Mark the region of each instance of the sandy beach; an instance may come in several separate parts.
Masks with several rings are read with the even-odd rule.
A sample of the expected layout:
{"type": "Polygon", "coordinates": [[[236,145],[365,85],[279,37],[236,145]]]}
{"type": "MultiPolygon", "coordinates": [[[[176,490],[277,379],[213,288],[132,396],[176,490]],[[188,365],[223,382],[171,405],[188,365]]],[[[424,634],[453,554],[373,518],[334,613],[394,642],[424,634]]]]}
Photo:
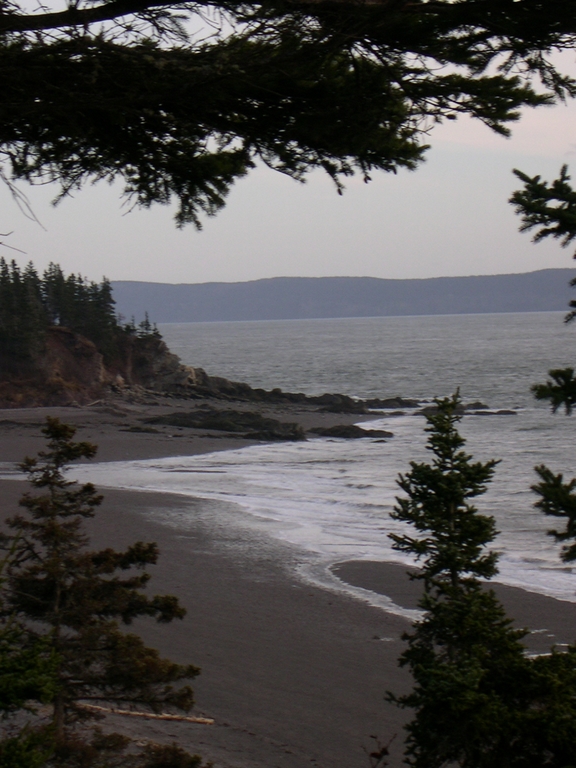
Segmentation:
{"type": "MultiPolygon", "coordinates": [[[[120,548],[138,540],[158,542],[162,558],[152,570],[151,592],[176,594],[187,610],[185,619],[167,626],[141,622],[136,628],[150,644],[177,661],[194,663],[203,669],[195,684],[196,706],[194,714],[214,718],[214,725],[150,721],[109,715],[105,725],[141,738],[177,743],[224,768],[369,768],[366,752],[374,747],[371,735],[385,743],[394,737],[390,767],[397,768],[402,764],[402,724],[407,715],[384,701],[385,691],[406,692],[410,676],[396,666],[402,647],[401,634],[410,627],[408,621],[347,595],[312,587],[299,580],[285,565],[291,554],[278,559],[278,545],[270,546],[263,540],[239,544],[237,531],[220,529],[217,536],[206,522],[206,502],[168,494],[119,491],[105,491],[105,501],[90,526],[92,546],[120,548]],[[184,530],[159,522],[174,510],[186,513],[188,523],[184,530]]],[[[16,462],[44,447],[39,431],[46,414],[79,426],[77,438],[99,443],[98,461],[152,458],[225,450],[251,444],[240,438],[220,437],[205,431],[164,429],[156,433],[138,432],[148,414],[190,407],[189,403],[163,401],[155,404],[118,402],[98,404],[88,408],[33,409],[0,412],[0,462],[16,462]]],[[[528,642],[530,649],[539,653],[554,643],[572,642],[576,635],[576,605],[496,584],[495,589],[518,624],[535,630],[528,642]]],[[[335,574],[348,583],[385,594],[404,607],[415,607],[418,587],[407,579],[404,565],[364,562],[343,562],[334,568],[335,574]]],[[[269,410],[275,417],[309,426],[359,422],[358,415],[326,414],[289,406],[269,410]]],[[[24,487],[19,480],[0,480],[2,518],[14,512],[24,487]]]]}

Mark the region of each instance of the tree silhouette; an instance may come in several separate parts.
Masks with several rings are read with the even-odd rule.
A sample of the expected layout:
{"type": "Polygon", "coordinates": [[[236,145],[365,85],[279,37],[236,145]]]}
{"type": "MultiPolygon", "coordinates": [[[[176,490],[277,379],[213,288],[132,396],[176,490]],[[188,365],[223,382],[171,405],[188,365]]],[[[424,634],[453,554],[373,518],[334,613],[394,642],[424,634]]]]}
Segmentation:
{"type": "Polygon", "coordinates": [[[573,762],[576,737],[576,647],[535,659],[527,658],[522,641],[528,631],[515,629],[492,590],[486,589],[481,580],[496,575],[497,554],[486,549],[497,534],[493,517],[480,514],[470,501],[484,493],[497,462],[472,462],[472,457],[463,450],[465,442],[457,431],[459,396],[455,397],[436,400],[437,412],[427,416],[428,448],[433,454],[432,463],[411,463],[411,470],[397,481],[406,496],[399,497],[392,517],[412,525],[417,534],[391,534],[395,549],[413,554],[423,563],[421,569],[410,577],[422,581],[424,590],[419,606],[424,615],[404,637],[409,645],[400,658],[400,664],[409,668],[416,684],[411,692],[399,698],[390,693],[389,699],[416,712],[413,719],[407,726],[406,763],[415,768],[442,768],[447,765],[471,768],[566,768],[573,762]]]}
{"type": "Polygon", "coordinates": [[[33,11],[17,0],[0,2],[0,76],[6,87],[0,108],[0,149],[6,161],[5,179],[60,183],[63,196],[90,180],[121,180],[126,195],[140,206],[177,201],[176,222],[201,224],[200,217],[218,212],[232,185],[260,162],[300,180],[313,169],[325,170],[340,191],[346,178],[357,172],[367,182],[373,172],[415,168],[423,159],[434,123],[468,114],[504,135],[522,107],[545,104],[574,95],[575,81],[555,63],[552,53],[576,47],[575,0],[458,0],[378,0],[366,3],[344,0],[244,2],[149,0],[82,0],[66,3],[64,10],[44,4],[33,11]]]}
{"type": "MultiPolygon", "coordinates": [[[[65,478],[65,468],[71,461],[93,458],[96,447],[86,442],[73,442],[75,429],[49,417],[43,431],[48,441],[47,449],[34,458],[26,458],[21,466],[34,490],[23,495],[19,505],[26,511],[7,520],[10,532],[2,535],[1,544],[11,554],[6,562],[2,595],[2,615],[4,622],[16,621],[30,643],[45,643],[52,654],[52,728],[56,746],[68,743],[73,724],[95,718],[94,712],[82,706],[91,702],[108,703],[157,711],[168,707],[187,712],[193,704],[192,689],[184,682],[198,675],[199,670],[192,665],[179,665],[161,657],[156,650],[146,647],[138,636],[121,631],[120,625],[147,616],[166,623],[185,614],[175,597],[167,595],[146,597],[143,592],[150,577],[143,569],[157,560],[159,550],[155,544],[138,542],[121,552],[110,549],[91,551],[83,527],[84,521],[92,517],[102,500],[91,484],[79,485],[65,478]]],[[[59,764],[69,765],[61,754],[59,764]]]]}

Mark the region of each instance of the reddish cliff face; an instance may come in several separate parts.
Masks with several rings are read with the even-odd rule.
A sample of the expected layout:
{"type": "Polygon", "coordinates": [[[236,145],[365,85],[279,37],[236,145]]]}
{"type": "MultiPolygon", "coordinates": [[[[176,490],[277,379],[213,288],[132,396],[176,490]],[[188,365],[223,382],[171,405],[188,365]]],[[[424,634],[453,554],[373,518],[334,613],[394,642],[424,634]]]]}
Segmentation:
{"type": "MultiPolygon", "coordinates": [[[[254,389],[247,384],[207,375],[203,369],[184,366],[175,354],[171,353],[161,337],[152,333],[144,336],[126,334],[118,336],[115,353],[105,359],[91,341],[63,327],[52,327],[47,330],[44,351],[33,360],[25,362],[0,357],[0,408],[75,405],[86,405],[103,397],[109,389],[119,390],[135,388],[131,394],[136,396],[138,388],[157,393],[192,399],[209,398],[263,403],[307,403],[331,412],[346,413],[365,413],[365,403],[356,401],[346,395],[332,394],[311,397],[301,393],[288,393],[276,388],[271,391],[254,389]]],[[[418,402],[398,399],[384,400],[370,400],[371,407],[415,407],[418,402]]]]}
{"type": "Polygon", "coordinates": [[[46,336],[45,349],[43,354],[32,361],[16,364],[10,361],[5,361],[0,370],[0,408],[62,405],[74,403],[82,404],[98,398],[107,379],[102,356],[92,342],[64,328],[50,328],[46,336]]]}
{"type": "Polygon", "coordinates": [[[208,382],[208,378],[204,372],[183,366],[178,357],[170,352],[164,342],[158,337],[127,337],[122,340],[119,351],[111,362],[105,364],[103,357],[91,341],[63,327],[53,327],[48,330],[44,352],[32,361],[16,363],[11,360],[0,360],[0,408],[86,404],[100,398],[110,386],[122,387],[139,386],[160,392],[193,396],[196,388],[208,382]]]}
{"type": "MultiPolygon", "coordinates": [[[[85,405],[101,398],[109,388],[121,389],[137,387],[154,392],[188,398],[214,398],[228,400],[283,402],[305,402],[306,395],[283,393],[279,389],[268,392],[222,378],[207,375],[203,369],[184,366],[158,335],[122,335],[117,340],[116,352],[106,359],[90,340],[64,327],[52,327],[47,330],[43,353],[26,362],[0,358],[0,408],[75,405],[85,405]]],[[[326,405],[322,398],[316,399],[320,405],[326,405]]],[[[342,396],[326,396],[335,397],[341,401],[342,396]]]]}

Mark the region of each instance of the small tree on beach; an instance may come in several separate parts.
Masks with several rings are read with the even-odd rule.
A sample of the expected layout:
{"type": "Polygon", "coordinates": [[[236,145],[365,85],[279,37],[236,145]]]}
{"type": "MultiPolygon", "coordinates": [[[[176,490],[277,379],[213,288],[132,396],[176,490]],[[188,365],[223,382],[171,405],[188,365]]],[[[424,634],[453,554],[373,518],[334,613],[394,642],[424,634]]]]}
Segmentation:
{"type": "MultiPolygon", "coordinates": [[[[95,761],[74,762],[80,753],[89,749],[85,741],[77,750],[72,730],[74,724],[95,718],[95,712],[85,705],[96,702],[132,707],[136,705],[155,711],[169,706],[187,713],[193,704],[192,689],[183,682],[196,676],[200,670],[191,665],[183,666],[162,658],[156,650],[146,647],[138,635],[121,632],[120,623],[129,624],[138,617],[150,616],[161,622],[169,622],[185,613],[175,597],[167,595],[147,597],[142,593],[150,577],[143,569],[158,560],[157,544],[137,542],[121,553],[110,549],[90,552],[83,525],[102,501],[91,484],[79,485],[66,479],[63,471],[71,461],[95,456],[96,448],[89,443],[72,441],[76,429],[49,417],[43,431],[49,447],[36,458],[26,458],[21,466],[34,490],[23,495],[19,505],[27,512],[8,519],[10,533],[1,535],[2,547],[11,553],[6,565],[2,597],[2,618],[5,623],[16,622],[32,648],[41,643],[50,650],[52,663],[51,680],[52,715],[50,728],[58,758],[55,765],[98,765],[95,761]]],[[[100,748],[93,747],[94,755],[123,745],[116,740],[112,745],[98,736],[100,748]]]]}
{"type": "MultiPolygon", "coordinates": [[[[24,708],[34,712],[34,703],[48,704],[52,701],[56,691],[56,658],[53,650],[44,639],[30,638],[25,630],[13,616],[7,616],[0,624],[0,716],[4,719],[24,708]]],[[[40,768],[50,751],[46,740],[42,735],[24,730],[0,740],[0,767],[5,768],[40,768]]],[[[4,580],[3,575],[11,553],[9,553],[0,564],[0,586],[4,580]]]]}
{"type": "Polygon", "coordinates": [[[522,639],[528,632],[514,629],[493,591],[485,588],[481,581],[497,574],[497,554],[486,550],[497,534],[494,518],[480,514],[470,501],[484,492],[498,462],[474,463],[463,449],[465,441],[457,432],[459,396],[452,397],[436,401],[437,412],[428,416],[429,450],[435,455],[431,464],[412,462],[410,471],[397,481],[406,495],[398,499],[392,516],[415,527],[417,535],[391,534],[396,549],[415,555],[422,563],[422,569],[410,577],[423,582],[423,594],[419,605],[425,614],[404,637],[409,645],[400,658],[400,665],[409,667],[416,683],[411,693],[400,697],[390,694],[389,699],[416,712],[407,727],[406,762],[415,768],[442,768],[450,764],[464,768],[565,768],[573,762],[576,737],[576,649],[536,659],[526,657],[522,639]]]}

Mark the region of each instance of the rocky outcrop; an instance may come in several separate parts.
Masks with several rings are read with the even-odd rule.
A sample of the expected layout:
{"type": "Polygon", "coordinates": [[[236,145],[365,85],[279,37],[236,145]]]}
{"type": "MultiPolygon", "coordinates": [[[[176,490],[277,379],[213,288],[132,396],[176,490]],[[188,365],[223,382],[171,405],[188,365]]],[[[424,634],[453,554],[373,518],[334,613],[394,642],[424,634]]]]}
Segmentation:
{"type": "MultiPolygon", "coordinates": [[[[103,355],[93,342],[64,327],[47,328],[44,350],[34,358],[24,361],[0,360],[0,408],[88,404],[103,397],[109,389],[122,392],[133,398],[145,398],[154,393],[188,399],[211,399],[273,405],[296,404],[315,406],[321,411],[345,414],[366,414],[369,408],[412,408],[418,403],[400,398],[359,400],[346,395],[329,393],[316,396],[285,392],[278,388],[268,391],[208,374],[202,369],[183,365],[177,355],[173,354],[158,333],[131,334],[121,331],[103,355]]],[[[305,439],[296,430],[265,423],[244,429],[259,439],[305,439]]]]}
{"type": "Polygon", "coordinates": [[[356,425],[336,425],[328,428],[317,427],[309,430],[309,431],[320,436],[349,439],[370,438],[389,438],[393,437],[393,433],[383,430],[365,429],[356,425]]]}
{"type": "Polygon", "coordinates": [[[37,359],[18,363],[6,362],[0,366],[0,408],[67,405],[76,403],[81,404],[98,398],[110,378],[103,362],[103,357],[92,342],[64,328],[50,328],[46,336],[44,353],[37,359]]]}
{"type": "Polygon", "coordinates": [[[146,420],[147,424],[166,425],[185,428],[205,429],[237,434],[249,439],[257,440],[290,441],[298,441],[306,439],[304,431],[298,424],[290,422],[282,422],[276,419],[265,417],[257,412],[226,409],[216,409],[209,406],[203,406],[192,411],[167,414],[146,420]]]}
{"type": "Polygon", "coordinates": [[[126,335],[118,339],[116,348],[104,357],[92,341],[66,328],[57,326],[47,329],[43,352],[32,359],[22,360],[0,360],[0,408],[87,404],[102,397],[109,388],[123,390],[135,387],[185,397],[203,397],[205,391],[211,388],[208,376],[200,369],[193,369],[182,365],[178,357],[171,353],[161,337],[151,334],[144,337],[126,335]]]}
{"type": "Polygon", "coordinates": [[[109,365],[109,371],[115,385],[119,387],[126,386],[138,386],[158,392],[189,396],[196,390],[204,387],[206,375],[201,369],[193,369],[181,364],[179,357],[171,352],[160,336],[150,335],[143,337],[127,337],[122,340],[119,350],[109,365]]]}
{"type": "MultiPolygon", "coordinates": [[[[489,406],[479,401],[465,404],[461,403],[456,407],[455,412],[460,415],[468,414],[469,415],[506,415],[515,414],[515,411],[493,411],[489,410],[489,406]]],[[[437,406],[434,404],[425,406],[416,412],[417,414],[426,416],[435,414],[438,410],[437,406]]]]}

